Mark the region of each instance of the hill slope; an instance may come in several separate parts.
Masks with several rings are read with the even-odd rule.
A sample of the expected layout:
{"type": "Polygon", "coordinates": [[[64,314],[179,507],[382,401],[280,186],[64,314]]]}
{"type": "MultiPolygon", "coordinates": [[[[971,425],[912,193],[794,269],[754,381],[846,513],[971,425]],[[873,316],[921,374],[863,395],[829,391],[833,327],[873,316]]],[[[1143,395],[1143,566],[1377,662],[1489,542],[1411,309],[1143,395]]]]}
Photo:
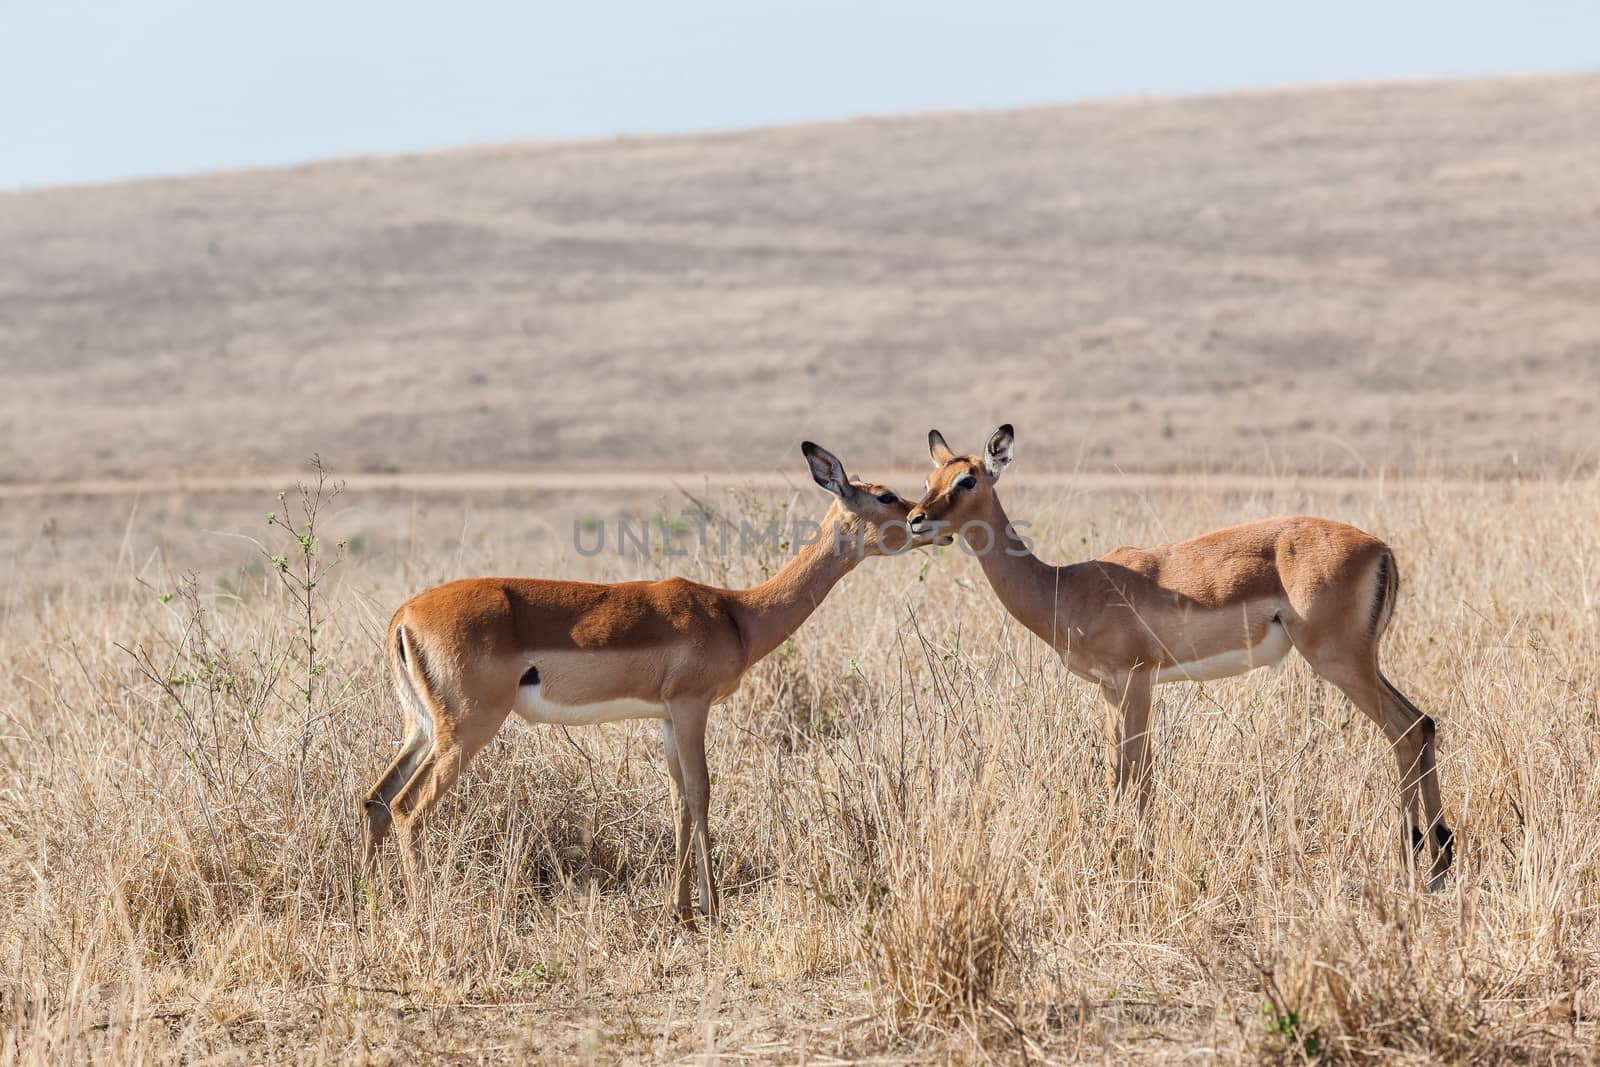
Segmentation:
{"type": "Polygon", "coordinates": [[[1287,91],[1194,99],[1125,101],[1004,113],[913,116],[704,136],[503,147],[121,185],[0,195],[0,480],[285,469],[317,449],[342,469],[756,469],[796,463],[795,442],[814,436],[863,466],[920,463],[922,432],[935,423],[963,445],[1003,418],[1015,422],[1030,467],[1308,469],[1565,467],[1595,460],[1600,379],[1600,76],[1287,91]]]}

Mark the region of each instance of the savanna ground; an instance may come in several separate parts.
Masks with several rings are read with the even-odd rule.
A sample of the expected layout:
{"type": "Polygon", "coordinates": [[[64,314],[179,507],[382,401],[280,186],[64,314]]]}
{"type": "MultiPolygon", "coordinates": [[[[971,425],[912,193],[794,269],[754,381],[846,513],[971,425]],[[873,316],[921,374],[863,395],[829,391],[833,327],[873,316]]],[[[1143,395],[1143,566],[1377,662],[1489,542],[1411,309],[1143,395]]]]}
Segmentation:
{"type": "MultiPolygon", "coordinates": [[[[573,548],[573,520],[679,515],[684,496],[341,495],[318,517],[318,559],[343,558],[312,595],[317,672],[308,679],[297,545],[265,517],[295,509],[255,495],[46,500],[3,531],[12,555],[0,649],[5,781],[0,790],[0,1043],[5,1061],[363,1062],[720,1058],[731,1062],[958,1059],[1539,1062],[1592,1060],[1600,970],[1599,749],[1600,485],[1595,480],[1459,483],[1353,481],[1343,490],[1270,480],[1249,492],[1186,481],[1137,491],[1030,488],[1020,473],[1010,494],[1013,514],[1035,519],[1042,555],[1062,560],[1277,512],[1314,511],[1381,532],[1399,551],[1403,596],[1386,648],[1387,673],[1440,722],[1447,809],[1459,835],[1459,872],[1445,893],[1419,893],[1398,860],[1393,761],[1374,727],[1299,661],[1236,681],[1164,688],[1157,718],[1158,792],[1146,821],[1106,799],[1099,697],[1004,617],[973,560],[953,551],[866,562],[712,719],[713,815],[726,910],[721,928],[683,931],[663,911],[671,832],[658,736],[646,723],[567,731],[511,723],[437,813],[427,903],[407,906],[393,864],[371,885],[357,877],[354,800],[393,753],[401,722],[380,667],[382,625],[407,594],[458,573],[555,573],[608,579],[681,573],[728,585],[754,581],[784,553],[581,557],[573,548]],[[208,529],[248,531],[259,549],[208,529]]],[[[699,503],[730,517],[818,516],[826,496],[805,484],[791,494],[695,489],[699,503]]]]}

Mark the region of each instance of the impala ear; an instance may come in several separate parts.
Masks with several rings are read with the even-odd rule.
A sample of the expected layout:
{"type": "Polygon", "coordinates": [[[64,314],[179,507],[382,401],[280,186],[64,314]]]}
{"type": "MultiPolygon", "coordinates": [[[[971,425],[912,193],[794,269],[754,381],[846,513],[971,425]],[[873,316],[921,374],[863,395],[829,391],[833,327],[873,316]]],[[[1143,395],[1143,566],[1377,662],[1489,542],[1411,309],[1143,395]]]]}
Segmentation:
{"type": "Polygon", "coordinates": [[[854,491],[842,463],[834,454],[810,441],[805,441],[801,447],[810,467],[811,473],[818,485],[843,499],[848,499],[854,491]]]}
{"type": "Polygon", "coordinates": [[[985,468],[992,477],[997,478],[1011,462],[1013,458],[1014,432],[1011,424],[1003,424],[994,433],[986,444],[984,460],[985,468]]]}
{"type": "Polygon", "coordinates": [[[928,435],[929,451],[936,467],[940,467],[956,457],[948,446],[942,434],[936,429],[931,429],[928,435]]]}

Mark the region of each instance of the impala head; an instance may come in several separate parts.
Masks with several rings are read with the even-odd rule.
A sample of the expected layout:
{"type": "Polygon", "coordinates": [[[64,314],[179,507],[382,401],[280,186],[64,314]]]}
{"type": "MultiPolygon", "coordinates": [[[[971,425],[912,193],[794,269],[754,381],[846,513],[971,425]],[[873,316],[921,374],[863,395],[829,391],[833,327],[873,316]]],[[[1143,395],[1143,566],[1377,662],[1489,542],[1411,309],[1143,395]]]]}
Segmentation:
{"type": "Polygon", "coordinates": [[[836,455],[808,440],[801,445],[814,480],[837,498],[828,513],[838,524],[833,536],[837,545],[859,545],[866,556],[902,553],[909,548],[931,543],[929,538],[913,538],[907,519],[911,504],[887,486],[851,478],[836,455]]]}
{"type": "Polygon", "coordinates": [[[980,455],[956,455],[937,429],[929,431],[929,448],[935,469],[928,479],[925,497],[910,509],[908,520],[911,531],[920,540],[933,537],[940,544],[951,544],[955,533],[969,522],[983,519],[987,514],[995,483],[1012,460],[1014,433],[1011,424],[1003,424],[992,434],[980,455]]]}

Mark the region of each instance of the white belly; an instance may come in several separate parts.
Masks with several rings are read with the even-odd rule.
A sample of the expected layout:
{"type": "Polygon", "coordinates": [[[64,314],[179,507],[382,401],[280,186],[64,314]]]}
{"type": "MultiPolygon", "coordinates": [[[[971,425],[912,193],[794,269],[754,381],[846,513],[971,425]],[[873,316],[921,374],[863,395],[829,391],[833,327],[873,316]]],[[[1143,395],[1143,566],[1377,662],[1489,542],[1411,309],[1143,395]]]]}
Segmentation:
{"type": "Polygon", "coordinates": [[[1260,667],[1277,667],[1293,646],[1281,623],[1274,622],[1268,625],[1266,635],[1259,644],[1235,650],[1231,650],[1186,663],[1172,665],[1159,670],[1153,679],[1155,683],[1186,681],[1208,681],[1235,676],[1260,667]]]}
{"type": "Polygon", "coordinates": [[[665,704],[630,698],[624,698],[591,704],[571,705],[556,704],[543,698],[541,685],[519,686],[513,710],[529,723],[568,726],[584,726],[633,719],[669,719],[669,713],[665,704]]]}

